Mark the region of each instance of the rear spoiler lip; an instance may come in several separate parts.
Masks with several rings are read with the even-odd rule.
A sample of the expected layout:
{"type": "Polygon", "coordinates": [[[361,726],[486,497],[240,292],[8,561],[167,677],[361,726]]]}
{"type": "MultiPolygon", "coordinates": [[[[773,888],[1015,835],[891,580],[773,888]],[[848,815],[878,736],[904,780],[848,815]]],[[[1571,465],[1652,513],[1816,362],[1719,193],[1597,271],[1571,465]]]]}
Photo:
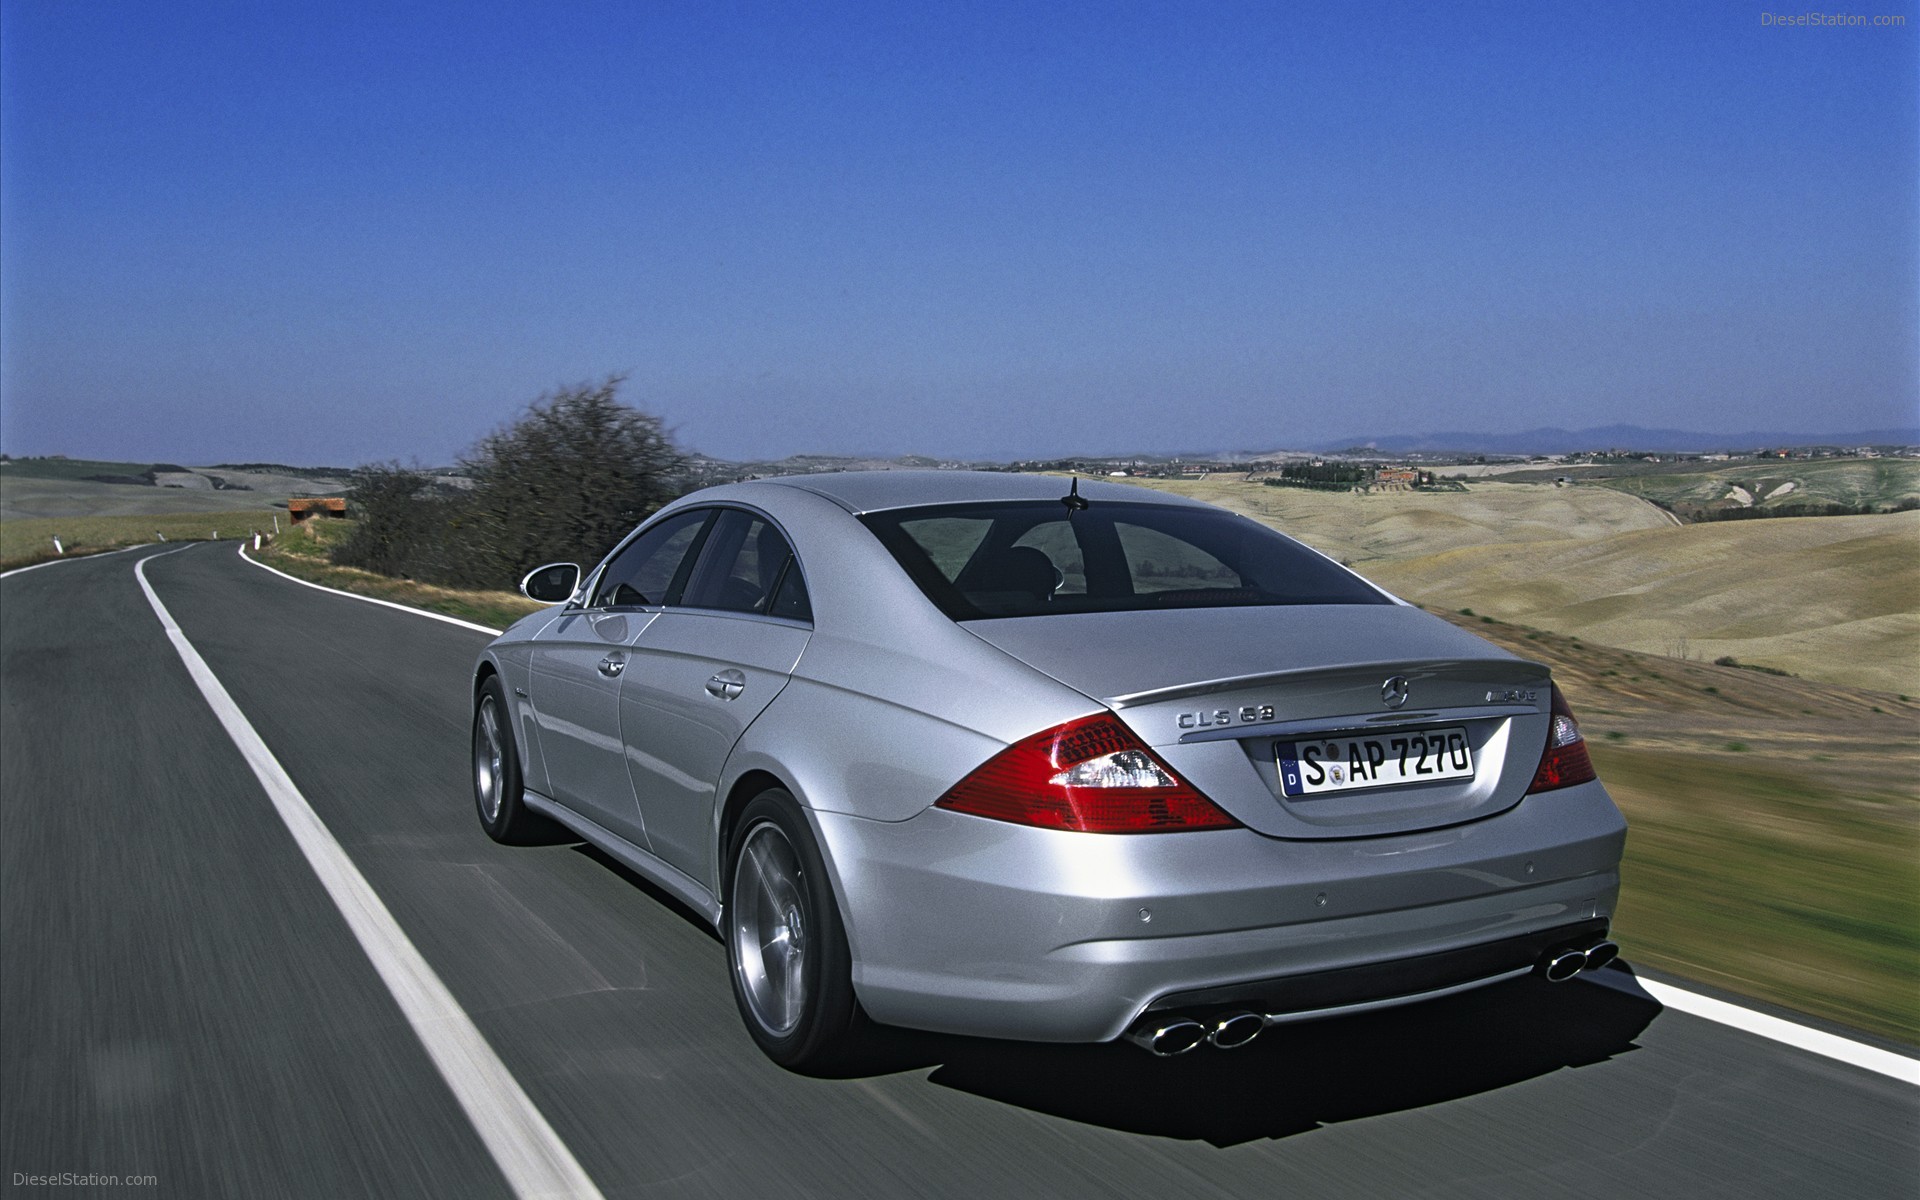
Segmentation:
{"type": "Polygon", "coordinates": [[[1543,686],[1550,682],[1551,672],[1546,665],[1532,660],[1490,656],[1483,659],[1456,659],[1430,660],[1412,664],[1403,661],[1361,662],[1339,663],[1221,678],[1108,697],[1101,701],[1111,708],[1117,710],[1166,701],[1286,682],[1295,679],[1346,671],[1379,670],[1390,673],[1422,674],[1478,667],[1497,671],[1504,677],[1543,686]]]}
{"type": "Polygon", "coordinates": [[[1537,716],[1546,710],[1536,705],[1514,703],[1423,711],[1336,715],[1286,721],[1260,722],[1195,730],[1180,735],[1178,745],[1228,740],[1309,735],[1317,736],[1371,726],[1416,728],[1472,720],[1520,716],[1537,716]]]}

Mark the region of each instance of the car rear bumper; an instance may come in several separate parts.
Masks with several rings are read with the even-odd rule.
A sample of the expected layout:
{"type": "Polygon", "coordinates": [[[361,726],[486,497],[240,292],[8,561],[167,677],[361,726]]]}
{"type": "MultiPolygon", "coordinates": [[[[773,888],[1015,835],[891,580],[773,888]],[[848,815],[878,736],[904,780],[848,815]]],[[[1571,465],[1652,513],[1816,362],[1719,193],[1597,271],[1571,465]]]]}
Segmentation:
{"type": "MultiPolygon", "coordinates": [[[[932,809],[900,823],[813,813],[833,870],[855,960],[854,985],[865,1008],[880,1022],[939,1031],[1040,1041],[1105,1041],[1118,1037],[1146,1010],[1267,996],[1331,997],[1329,1004],[1292,1008],[1295,1015],[1352,1010],[1453,990],[1481,959],[1470,948],[1518,943],[1573,927],[1598,929],[1613,916],[1626,824],[1599,783],[1591,783],[1529,798],[1500,815],[1446,829],[1351,840],[1285,841],[1241,829],[1158,835],[1093,835],[1034,829],[932,809]]],[[[1486,979],[1512,974],[1508,963],[1486,979]]]]}

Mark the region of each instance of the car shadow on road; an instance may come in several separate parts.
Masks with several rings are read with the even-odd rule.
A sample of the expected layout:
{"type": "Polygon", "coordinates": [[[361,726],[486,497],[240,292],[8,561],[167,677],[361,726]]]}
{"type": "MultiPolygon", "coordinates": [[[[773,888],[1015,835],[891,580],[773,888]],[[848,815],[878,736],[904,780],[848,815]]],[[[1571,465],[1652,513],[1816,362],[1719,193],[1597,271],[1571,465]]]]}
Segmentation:
{"type": "MultiPolygon", "coordinates": [[[[1637,1049],[1635,1041],[1663,1009],[1618,959],[1596,975],[1557,985],[1528,977],[1425,1003],[1336,1019],[1270,1027],[1251,1044],[1228,1052],[1204,1046],[1175,1058],[1157,1058],[1132,1044],[1064,1045],[961,1037],[872,1025],[863,1032],[860,1053],[822,1075],[845,1080],[926,1071],[927,1082],[1045,1114],[1131,1133],[1207,1142],[1218,1147],[1292,1136],[1329,1124],[1418,1108],[1500,1089],[1564,1069],[1592,1066],[1637,1049]]],[[[699,913],[590,844],[576,843],[570,848],[618,876],[717,942],[720,937],[699,913]]]]}
{"type": "Polygon", "coordinates": [[[934,1066],[928,1082],[1042,1113],[1126,1132],[1205,1142],[1221,1147],[1303,1133],[1327,1124],[1411,1109],[1491,1091],[1564,1069],[1591,1066],[1636,1049],[1635,1040],[1662,1010],[1621,963],[1605,972],[1606,981],[1550,985],[1530,977],[1415,1006],[1325,1021],[1270,1027],[1249,1046],[1223,1053],[1204,1046],[1178,1058],[1159,1059],[1132,1045],[1062,1046],[936,1036],[893,1030],[876,1031],[873,1050],[846,1073],[866,1075],[934,1066]]]}
{"type": "Polygon", "coordinates": [[[616,875],[655,902],[671,911],[704,935],[717,942],[722,939],[707,919],[678,898],[592,844],[583,842],[574,836],[572,850],[616,875]]]}

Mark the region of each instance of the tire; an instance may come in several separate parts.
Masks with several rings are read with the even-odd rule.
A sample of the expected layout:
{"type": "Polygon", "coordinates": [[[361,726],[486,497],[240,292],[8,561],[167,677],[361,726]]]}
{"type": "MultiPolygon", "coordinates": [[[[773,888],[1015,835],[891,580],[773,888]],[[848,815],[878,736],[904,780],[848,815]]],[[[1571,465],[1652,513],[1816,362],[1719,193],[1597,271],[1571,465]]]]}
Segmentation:
{"type": "Polygon", "coordinates": [[[736,823],[728,850],[728,881],[724,928],[733,993],[747,1030],[769,1059],[790,1070],[812,1073],[826,1071],[848,1057],[856,1044],[861,1015],[850,980],[851,958],[843,924],[819,850],[790,793],[776,787],[749,802],[736,823]]]}
{"type": "Polygon", "coordinates": [[[483,684],[476,703],[472,734],[472,759],[475,802],[481,826],[493,841],[510,845],[532,844],[550,839],[555,829],[553,823],[524,807],[524,785],[506,697],[499,676],[493,674],[483,684]]]}

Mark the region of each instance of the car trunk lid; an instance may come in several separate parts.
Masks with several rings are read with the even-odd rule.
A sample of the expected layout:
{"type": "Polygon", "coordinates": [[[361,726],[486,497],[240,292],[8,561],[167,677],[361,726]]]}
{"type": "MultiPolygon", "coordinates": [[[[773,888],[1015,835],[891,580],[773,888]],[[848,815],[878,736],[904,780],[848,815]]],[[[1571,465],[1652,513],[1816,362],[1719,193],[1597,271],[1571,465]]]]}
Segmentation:
{"type": "Polygon", "coordinates": [[[1175,770],[1250,828],[1278,838],[1329,838],[1395,834],[1469,821],[1510,807],[1523,797],[1537,765],[1549,720],[1548,671],[1408,605],[1314,605],[1077,614],[965,622],[964,627],[990,644],[1112,709],[1175,770]],[[1279,762],[1299,748],[1374,742],[1384,752],[1439,731],[1459,731],[1472,754],[1471,777],[1389,783],[1356,780],[1333,791],[1288,796],[1279,762]]]}

